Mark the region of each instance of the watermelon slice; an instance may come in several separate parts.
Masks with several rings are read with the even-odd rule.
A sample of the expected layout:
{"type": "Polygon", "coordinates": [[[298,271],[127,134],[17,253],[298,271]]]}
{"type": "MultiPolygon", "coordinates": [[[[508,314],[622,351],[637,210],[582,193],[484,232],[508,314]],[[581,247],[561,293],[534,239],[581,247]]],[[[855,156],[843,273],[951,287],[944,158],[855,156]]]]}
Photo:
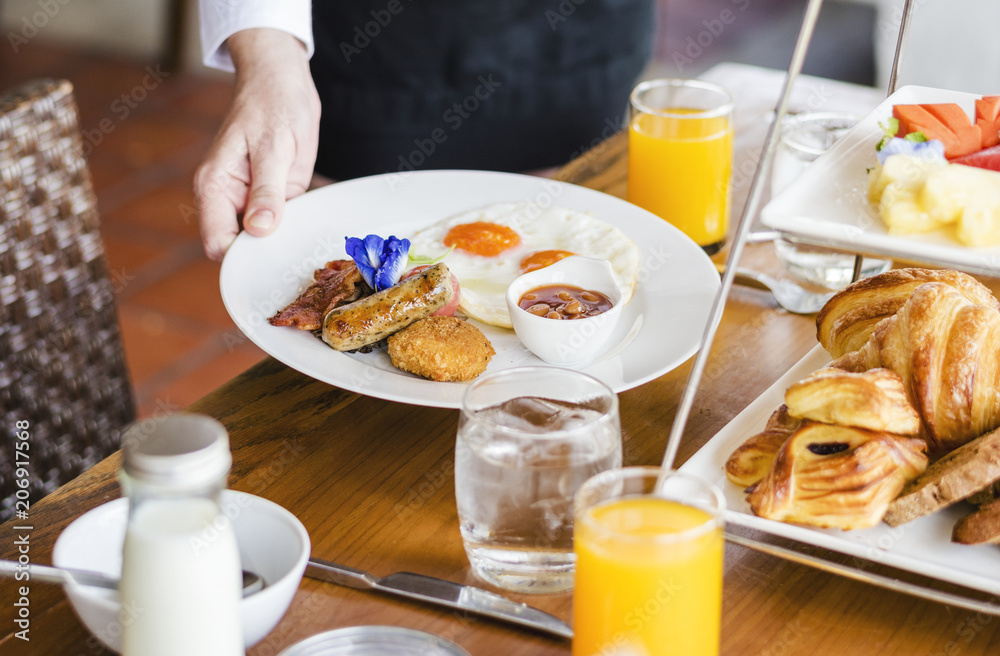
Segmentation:
{"type": "Polygon", "coordinates": [[[952,160],[952,163],[959,164],[996,171],[1000,171],[1000,145],[993,146],[952,160]]]}
{"type": "Polygon", "coordinates": [[[975,101],[976,123],[980,128],[982,133],[982,147],[987,148],[1000,144],[1000,96],[985,96],[975,101]]]}

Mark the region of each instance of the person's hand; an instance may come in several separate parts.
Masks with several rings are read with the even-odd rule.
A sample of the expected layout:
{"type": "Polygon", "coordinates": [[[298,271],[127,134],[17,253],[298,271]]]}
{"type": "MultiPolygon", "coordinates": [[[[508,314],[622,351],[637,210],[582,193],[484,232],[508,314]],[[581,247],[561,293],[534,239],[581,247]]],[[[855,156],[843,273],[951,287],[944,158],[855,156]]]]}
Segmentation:
{"type": "Polygon", "coordinates": [[[243,228],[252,235],[262,237],[272,233],[281,220],[286,200],[305,191],[310,182],[318,145],[320,102],[310,74],[305,46],[291,34],[273,29],[252,29],[236,33],[226,41],[237,71],[235,95],[228,114],[205,159],[196,172],[194,186],[204,251],[210,259],[220,261],[240,230],[239,216],[243,216],[243,228]]]}

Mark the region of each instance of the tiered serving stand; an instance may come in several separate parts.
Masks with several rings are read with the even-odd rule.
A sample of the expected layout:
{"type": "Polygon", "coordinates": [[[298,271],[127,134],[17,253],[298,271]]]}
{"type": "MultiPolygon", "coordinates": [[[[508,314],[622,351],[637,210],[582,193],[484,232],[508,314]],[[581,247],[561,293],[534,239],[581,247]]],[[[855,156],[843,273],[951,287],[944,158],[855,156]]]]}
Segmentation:
{"type": "MultiPolygon", "coordinates": [[[[792,187],[827,196],[819,198],[798,197],[793,189],[772,200],[762,214],[762,223],[792,242],[855,254],[854,280],[858,278],[864,256],[878,256],[900,261],[946,267],[994,277],[1000,273],[1000,253],[967,249],[935,238],[898,239],[872,229],[876,220],[863,197],[865,166],[871,166],[873,145],[879,134],[877,123],[895,102],[955,102],[972,95],[906,86],[896,98],[898,78],[915,3],[911,0],[904,2],[886,102],[805,171],[792,187]],[[845,166],[852,172],[845,177],[836,177],[845,166]],[[911,99],[907,94],[917,94],[922,100],[911,99]]],[[[933,565],[924,569],[902,558],[902,564],[882,557],[878,546],[868,559],[849,548],[840,552],[853,558],[825,557],[815,552],[816,546],[838,551],[838,546],[825,539],[796,539],[770,521],[747,517],[745,513],[729,510],[726,540],[763,553],[884,588],[953,606],[1000,616],[1000,604],[983,597],[1000,595],[1000,580],[977,585],[966,577],[935,576],[933,565]],[[895,569],[925,576],[927,584],[905,580],[873,570],[885,568],[887,563],[895,569]],[[788,541],[788,546],[732,531],[737,527],[788,541]],[[956,592],[941,590],[941,582],[963,588],[956,592]]],[[[809,1],[759,165],[726,262],[725,273],[672,426],[663,461],[663,468],[671,469],[738,264],[759,207],[779,138],[778,128],[786,112],[792,86],[801,69],[823,0],[809,1]]],[[[683,469],[699,457],[700,451],[683,469]]],[[[981,549],[995,548],[985,544],[981,549]]]]}

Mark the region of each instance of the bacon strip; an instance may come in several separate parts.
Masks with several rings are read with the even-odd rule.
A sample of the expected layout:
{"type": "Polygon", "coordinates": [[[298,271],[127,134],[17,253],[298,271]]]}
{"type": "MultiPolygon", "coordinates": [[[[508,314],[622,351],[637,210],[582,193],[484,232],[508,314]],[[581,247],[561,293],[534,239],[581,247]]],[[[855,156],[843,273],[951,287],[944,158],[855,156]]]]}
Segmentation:
{"type": "Polygon", "coordinates": [[[336,260],[327,263],[324,268],[316,270],[314,274],[314,282],[298,297],[287,306],[268,320],[271,324],[277,326],[292,326],[301,330],[316,330],[322,328],[324,315],[331,309],[341,304],[352,302],[361,296],[366,286],[353,260],[336,260]]]}

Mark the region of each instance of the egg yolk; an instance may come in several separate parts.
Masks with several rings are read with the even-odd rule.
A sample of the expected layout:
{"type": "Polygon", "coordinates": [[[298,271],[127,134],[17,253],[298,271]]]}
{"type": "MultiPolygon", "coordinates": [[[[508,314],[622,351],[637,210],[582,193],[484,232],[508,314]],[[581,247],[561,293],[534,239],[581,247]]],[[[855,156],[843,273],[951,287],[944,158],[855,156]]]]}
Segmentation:
{"type": "Polygon", "coordinates": [[[520,272],[526,273],[546,267],[564,258],[574,255],[574,253],[563,250],[545,250],[532,253],[524,258],[520,264],[520,272]]]}
{"type": "Polygon", "coordinates": [[[521,240],[517,232],[507,226],[486,222],[475,222],[453,226],[446,234],[443,241],[445,245],[473,254],[489,257],[495,256],[520,244],[521,240]]]}

